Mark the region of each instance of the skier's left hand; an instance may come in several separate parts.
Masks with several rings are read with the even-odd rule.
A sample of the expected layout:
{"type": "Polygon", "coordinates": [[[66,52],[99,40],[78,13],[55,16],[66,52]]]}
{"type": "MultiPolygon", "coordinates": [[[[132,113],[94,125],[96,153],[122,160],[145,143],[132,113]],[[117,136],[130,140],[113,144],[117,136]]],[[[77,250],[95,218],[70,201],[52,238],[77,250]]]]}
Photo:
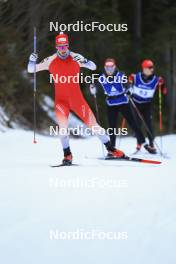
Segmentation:
{"type": "Polygon", "coordinates": [[[165,83],[163,77],[159,77],[158,85],[161,87],[163,95],[167,95],[168,91],[166,87],[165,88],[165,83]]]}
{"type": "Polygon", "coordinates": [[[133,84],[134,80],[134,74],[132,74],[134,73],[130,74],[128,78],[128,82],[131,84],[133,84]]]}
{"type": "Polygon", "coordinates": [[[132,97],[133,93],[133,87],[128,87],[130,88],[126,89],[125,93],[130,97],[132,97]]]}
{"type": "Polygon", "coordinates": [[[74,61],[81,63],[86,63],[87,61],[88,60],[81,55],[80,54],[76,54],[73,58],[74,61]]]}
{"type": "Polygon", "coordinates": [[[158,84],[158,85],[162,86],[164,84],[164,80],[163,77],[159,77],[158,84]]]}
{"type": "Polygon", "coordinates": [[[96,86],[94,84],[90,84],[89,89],[90,89],[90,93],[94,96],[96,95],[97,91],[96,86]]]}

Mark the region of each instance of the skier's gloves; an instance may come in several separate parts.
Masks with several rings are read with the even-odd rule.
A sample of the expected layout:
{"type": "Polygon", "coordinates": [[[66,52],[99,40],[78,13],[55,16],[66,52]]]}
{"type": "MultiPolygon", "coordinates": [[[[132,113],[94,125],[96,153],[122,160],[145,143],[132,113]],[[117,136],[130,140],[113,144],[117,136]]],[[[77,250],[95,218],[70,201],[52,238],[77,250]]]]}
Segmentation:
{"type": "Polygon", "coordinates": [[[36,62],[38,58],[38,54],[34,53],[32,53],[29,58],[30,61],[32,62],[36,62]]]}
{"type": "Polygon", "coordinates": [[[130,87],[126,90],[126,94],[130,97],[132,97],[133,93],[133,89],[134,88],[130,87]]]}
{"type": "Polygon", "coordinates": [[[163,84],[164,86],[164,79],[161,77],[159,77],[158,84],[162,86],[163,84]]]}
{"type": "Polygon", "coordinates": [[[86,63],[88,60],[83,57],[82,55],[78,54],[76,54],[73,58],[74,61],[81,63],[86,63]]]}
{"type": "Polygon", "coordinates": [[[97,92],[96,86],[94,84],[90,84],[89,88],[90,92],[93,96],[95,96],[97,92]]]}
{"type": "Polygon", "coordinates": [[[129,75],[131,76],[128,77],[128,82],[131,84],[133,84],[134,80],[134,74],[133,73],[129,75]]]}
{"type": "Polygon", "coordinates": [[[159,77],[158,85],[162,88],[162,91],[163,95],[167,95],[168,91],[169,90],[165,87],[165,83],[163,78],[161,77],[159,77]]]}

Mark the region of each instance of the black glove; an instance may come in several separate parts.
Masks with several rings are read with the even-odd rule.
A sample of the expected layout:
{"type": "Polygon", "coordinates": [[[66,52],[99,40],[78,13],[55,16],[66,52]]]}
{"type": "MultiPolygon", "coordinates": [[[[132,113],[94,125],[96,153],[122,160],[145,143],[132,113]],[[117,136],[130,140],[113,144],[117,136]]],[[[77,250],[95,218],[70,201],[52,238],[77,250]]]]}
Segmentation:
{"type": "Polygon", "coordinates": [[[130,97],[132,97],[133,93],[133,88],[132,87],[128,87],[130,88],[126,89],[125,93],[130,97]]]}

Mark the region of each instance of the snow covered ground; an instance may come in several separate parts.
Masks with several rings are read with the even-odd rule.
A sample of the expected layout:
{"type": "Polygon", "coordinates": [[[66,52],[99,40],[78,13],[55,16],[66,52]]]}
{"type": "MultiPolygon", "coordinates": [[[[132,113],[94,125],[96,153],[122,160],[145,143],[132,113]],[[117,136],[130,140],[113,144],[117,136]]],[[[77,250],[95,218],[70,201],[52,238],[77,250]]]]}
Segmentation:
{"type": "MultiPolygon", "coordinates": [[[[171,159],[163,159],[162,165],[151,165],[120,161],[104,161],[96,158],[102,156],[102,150],[100,142],[96,138],[71,140],[71,144],[75,159],[75,163],[81,166],[54,168],[48,166],[58,163],[62,156],[59,139],[42,136],[37,136],[38,143],[34,145],[32,132],[26,132],[18,130],[12,130],[0,134],[0,227],[0,255],[1,263],[6,264],[16,263],[21,264],[53,264],[57,263],[68,264],[118,264],[176,264],[175,244],[176,238],[176,180],[175,176],[176,160],[176,135],[163,137],[163,145],[171,159]],[[108,232],[120,233],[119,239],[102,239],[98,237],[90,239],[68,239],[68,231],[84,235],[88,232],[102,234],[106,236],[108,232]],[[55,235],[62,231],[62,240],[55,235]]],[[[135,142],[134,138],[124,138],[121,143],[121,148],[128,154],[134,151],[135,142]]],[[[158,156],[155,157],[147,155],[148,158],[162,159],[158,156]]]]}

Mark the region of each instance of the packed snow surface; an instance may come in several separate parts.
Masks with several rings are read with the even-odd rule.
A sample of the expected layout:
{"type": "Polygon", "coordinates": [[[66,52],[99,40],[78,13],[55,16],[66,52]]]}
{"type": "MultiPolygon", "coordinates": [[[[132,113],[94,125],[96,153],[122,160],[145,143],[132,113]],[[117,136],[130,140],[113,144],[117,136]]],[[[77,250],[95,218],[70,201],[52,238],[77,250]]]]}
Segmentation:
{"type": "MultiPolygon", "coordinates": [[[[58,138],[37,135],[37,144],[33,144],[33,132],[18,130],[11,130],[0,134],[0,144],[1,148],[0,155],[0,240],[0,255],[1,263],[8,264],[41,264],[108,264],[176,264],[175,244],[176,238],[176,135],[163,136],[163,147],[169,158],[163,158],[158,155],[154,156],[147,154],[143,151],[139,156],[163,161],[161,165],[153,165],[122,161],[103,161],[102,145],[96,137],[85,139],[71,139],[71,145],[74,157],[74,163],[80,166],[53,168],[49,166],[57,164],[62,160],[62,152],[58,138]],[[84,235],[88,232],[104,233],[106,238],[93,237],[68,237],[74,232],[84,235]],[[110,232],[120,234],[118,239],[107,239],[106,234],[110,232]]],[[[133,153],[135,146],[135,138],[122,138],[120,148],[128,154],[133,153]]],[[[160,139],[156,138],[159,145],[160,139]]]]}

